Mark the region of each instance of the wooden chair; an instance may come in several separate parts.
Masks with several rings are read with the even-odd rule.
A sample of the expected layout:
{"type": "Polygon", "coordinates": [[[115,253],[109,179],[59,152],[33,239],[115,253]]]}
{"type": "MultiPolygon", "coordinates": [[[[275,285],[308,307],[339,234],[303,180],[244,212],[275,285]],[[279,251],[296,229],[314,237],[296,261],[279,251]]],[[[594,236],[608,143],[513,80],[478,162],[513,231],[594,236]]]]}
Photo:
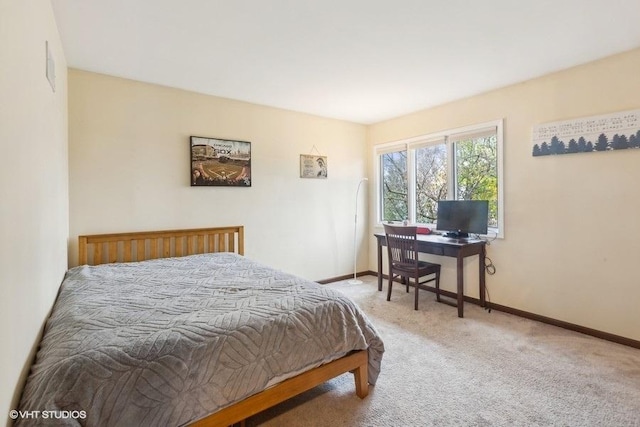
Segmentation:
{"type": "Polygon", "coordinates": [[[437,264],[424,261],[418,259],[417,234],[417,227],[413,226],[395,226],[384,224],[388,251],[389,277],[389,281],[387,297],[387,301],[390,301],[393,279],[396,277],[402,277],[402,282],[406,284],[406,291],[409,292],[410,279],[413,278],[415,286],[415,300],[414,309],[418,311],[418,292],[421,285],[435,280],[436,298],[440,303],[440,290],[439,286],[440,272],[441,266],[437,264]],[[428,275],[435,275],[435,276],[420,283],[420,278],[428,275]]]}

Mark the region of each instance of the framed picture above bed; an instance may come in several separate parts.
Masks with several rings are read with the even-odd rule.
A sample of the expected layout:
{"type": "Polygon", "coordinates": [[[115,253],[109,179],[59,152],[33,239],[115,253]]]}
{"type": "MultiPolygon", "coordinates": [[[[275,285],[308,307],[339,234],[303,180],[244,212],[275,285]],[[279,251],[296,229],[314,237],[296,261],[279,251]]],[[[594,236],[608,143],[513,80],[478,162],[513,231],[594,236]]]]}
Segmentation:
{"type": "Polygon", "coordinates": [[[191,186],[228,186],[251,187],[251,143],[246,141],[231,140],[196,136],[190,136],[191,186]]]}

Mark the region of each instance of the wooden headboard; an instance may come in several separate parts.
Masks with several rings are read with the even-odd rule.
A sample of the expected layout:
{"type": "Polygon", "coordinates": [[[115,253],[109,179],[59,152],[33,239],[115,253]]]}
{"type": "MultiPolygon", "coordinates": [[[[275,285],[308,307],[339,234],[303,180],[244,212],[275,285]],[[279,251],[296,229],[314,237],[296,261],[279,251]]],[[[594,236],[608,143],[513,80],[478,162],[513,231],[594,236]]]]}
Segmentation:
{"type": "Polygon", "coordinates": [[[85,235],[79,236],[79,265],[95,265],[107,263],[140,261],[157,258],[176,257],[195,254],[218,252],[234,252],[244,256],[244,226],[230,226],[226,227],[139,232],[92,235],[85,235]]]}

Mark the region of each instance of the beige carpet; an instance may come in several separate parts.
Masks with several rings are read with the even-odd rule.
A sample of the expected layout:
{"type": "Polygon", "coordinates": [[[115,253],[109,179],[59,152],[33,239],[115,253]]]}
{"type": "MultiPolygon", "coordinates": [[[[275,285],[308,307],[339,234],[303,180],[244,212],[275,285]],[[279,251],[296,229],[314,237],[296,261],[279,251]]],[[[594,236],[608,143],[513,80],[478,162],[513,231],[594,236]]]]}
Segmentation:
{"type": "Polygon", "coordinates": [[[353,375],[346,374],[280,405],[247,420],[247,426],[557,426],[640,426],[640,350],[627,347],[566,330],[495,311],[490,313],[474,305],[465,304],[465,319],[459,319],[455,308],[435,302],[434,293],[421,292],[419,312],[413,311],[413,292],[406,294],[402,286],[395,285],[391,302],[386,302],[386,290],[378,293],[375,277],[367,276],[363,285],[350,285],[340,282],[327,285],[353,298],[375,324],[385,343],[386,350],[379,379],[367,398],[361,400],[354,395],[353,375]]]}

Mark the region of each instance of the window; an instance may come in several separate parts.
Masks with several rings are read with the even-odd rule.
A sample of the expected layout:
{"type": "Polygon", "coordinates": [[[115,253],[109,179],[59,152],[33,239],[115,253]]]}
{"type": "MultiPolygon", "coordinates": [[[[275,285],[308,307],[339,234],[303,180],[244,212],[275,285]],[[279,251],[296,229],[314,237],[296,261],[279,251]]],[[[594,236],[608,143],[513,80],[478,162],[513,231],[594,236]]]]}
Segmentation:
{"type": "Polygon", "coordinates": [[[424,136],[405,141],[381,145],[376,148],[375,152],[379,181],[379,198],[378,221],[407,221],[434,226],[437,216],[437,202],[444,199],[467,200],[489,200],[489,228],[499,236],[503,238],[502,177],[502,120],[424,136]]]}
{"type": "Polygon", "coordinates": [[[405,149],[401,151],[394,151],[387,153],[383,153],[380,158],[382,175],[381,180],[382,185],[383,215],[384,220],[395,221],[401,221],[408,218],[408,200],[407,161],[407,153],[405,149]]]}

